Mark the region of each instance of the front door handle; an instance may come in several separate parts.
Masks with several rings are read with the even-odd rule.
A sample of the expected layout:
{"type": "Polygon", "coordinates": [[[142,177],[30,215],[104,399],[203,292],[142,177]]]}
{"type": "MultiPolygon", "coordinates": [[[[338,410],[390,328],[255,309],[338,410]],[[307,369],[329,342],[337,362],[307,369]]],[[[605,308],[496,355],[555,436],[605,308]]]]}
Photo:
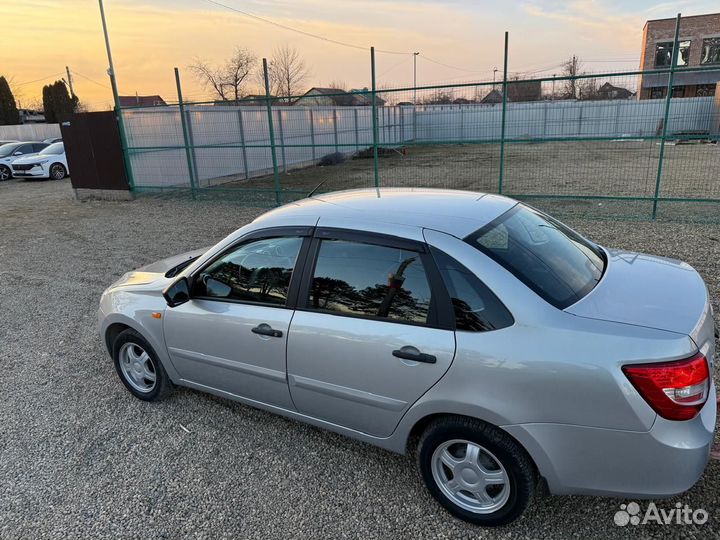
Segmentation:
{"type": "Polygon", "coordinates": [[[422,353],[413,347],[404,347],[400,349],[392,351],[393,356],[402,359],[409,360],[417,362],[429,363],[433,364],[437,362],[436,356],[430,354],[422,353]]]}
{"type": "Polygon", "coordinates": [[[271,326],[265,323],[263,323],[251,329],[252,332],[256,334],[261,335],[272,337],[276,337],[278,338],[282,337],[283,333],[282,331],[273,329],[271,326]]]}

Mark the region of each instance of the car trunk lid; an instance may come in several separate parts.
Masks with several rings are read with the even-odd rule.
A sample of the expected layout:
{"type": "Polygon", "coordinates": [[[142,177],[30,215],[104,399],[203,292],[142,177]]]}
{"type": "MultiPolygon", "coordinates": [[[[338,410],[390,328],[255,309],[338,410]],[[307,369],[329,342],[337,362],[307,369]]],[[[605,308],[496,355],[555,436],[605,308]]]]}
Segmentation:
{"type": "Polygon", "coordinates": [[[618,250],[606,250],[608,257],[607,266],[601,280],[589,294],[576,303],[566,308],[566,312],[583,317],[642,326],[689,335],[699,345],[708,337],[704,334],[712,333],[712,318],[709,314],[709,308],[707,288],[699,274],[688,264],[677,260],[618,250]]]}

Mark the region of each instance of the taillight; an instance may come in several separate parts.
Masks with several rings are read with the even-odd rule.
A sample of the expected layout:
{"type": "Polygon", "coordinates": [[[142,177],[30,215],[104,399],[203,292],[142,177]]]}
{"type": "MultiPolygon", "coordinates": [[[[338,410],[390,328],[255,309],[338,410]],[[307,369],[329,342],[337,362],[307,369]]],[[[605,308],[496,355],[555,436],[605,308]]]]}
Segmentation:
{"type": "Polygon", "coordinates": [[[669,362],[622,366],[623,371],[635,388],[646,401],[661,417],[671,420],[688,420],[694,418],[702,408],[708,398],[710,383],[708,364],[704,356],[699,353],[688,359],[669,362]]]}

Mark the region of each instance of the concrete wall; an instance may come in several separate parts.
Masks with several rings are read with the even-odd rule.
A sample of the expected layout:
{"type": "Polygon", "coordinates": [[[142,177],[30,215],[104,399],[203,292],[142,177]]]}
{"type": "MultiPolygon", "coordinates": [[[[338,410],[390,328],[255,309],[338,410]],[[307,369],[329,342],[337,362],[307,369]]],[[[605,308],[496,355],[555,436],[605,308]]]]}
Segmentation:
{"type": "Polygon", "coordinates": [[[59,124],[24,124],[20,125],[0,126],[0,140],[36,141],[54,137],[60,137],[61,135],[59,124]]]}
{"type": "MultiPolygon", "coordinates": [[[[272,173],[272,164],[266,107],[192,106],[186,112],[198,182],[201,187],[252,178],[272,173]]],[[[535,140],[549,138],[637,137],[655,137],[663,123],[665,100],[569,101],[508,102],[506,116],[506,138],[535,140]]],[[[316,163],[322,157],[337,151],[348,155],[372,145],[372,108],[366,107],[273,107],[273,119],[278,167],[282,172],[316,163]]],[[[496,142],[500,139],[502,105],[452,104],[442,105],[382,107],[378,109],[378,137],[381,145],[401,145],[414,140],[418,143],[457,142],[496,142]]],[[[189,186],[190,180],[179,109],[175,107],[155,107],[144,109],[128,109],[123,112],[134,179],[137,186],[189,186]]],[[[711,132],[719,135],[720,105],[715,97],[673,99],[667,132],[711,132]]]]}

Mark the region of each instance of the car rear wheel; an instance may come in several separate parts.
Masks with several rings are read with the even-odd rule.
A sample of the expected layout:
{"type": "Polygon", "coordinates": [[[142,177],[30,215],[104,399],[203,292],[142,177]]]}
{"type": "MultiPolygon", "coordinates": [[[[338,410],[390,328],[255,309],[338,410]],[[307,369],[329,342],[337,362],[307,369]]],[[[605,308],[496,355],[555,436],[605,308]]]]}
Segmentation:
{"type": "Polygon", "coordinates": [[[55,180],[62,180],[68,174],[65,168],[61,163],[56,163],[51,166],[50,171],[50,177],[55,180]]]}
{"type": "Polygon", "coordinates": [[[4,165],[0,165],[0,181],[2,181],[10,179],[12,175],[10,168],[4,165]]]}
{"type": "Polygon", "coordinates": [[[139,333],[131,329],[127,329],[119,334],[115,340],[112,347],[114,364],[118,375],[125,386],[135,397],[147,401],[156,401],[164,398],[170,393],[173,385],[151,346],[139,333]]]}
{"type": "Polygon", "coordinates": [[[498,526],[508,524],[520,516],[527,506],[535,488],[536,474],[532,463],[524,450],[509,436],[497,428],[469,418],[451,417],[431,424],[424,432],[419,442],[417,457],[420,473],[429,490],[442,506],[461,519],[481,526],[498,526]]]}

